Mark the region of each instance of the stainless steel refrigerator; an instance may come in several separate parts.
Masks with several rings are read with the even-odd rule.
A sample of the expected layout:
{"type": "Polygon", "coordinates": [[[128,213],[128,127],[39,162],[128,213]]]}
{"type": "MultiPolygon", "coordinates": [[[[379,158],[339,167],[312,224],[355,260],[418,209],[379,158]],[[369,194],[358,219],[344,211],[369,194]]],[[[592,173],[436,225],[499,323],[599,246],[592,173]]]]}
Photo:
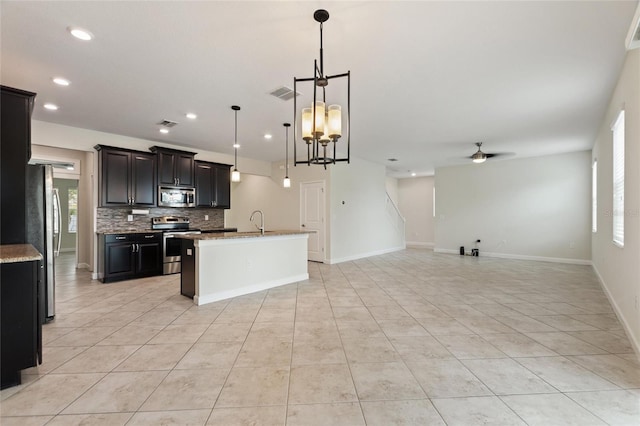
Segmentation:
{"type": "Polygon", "coordinates": [[[55,258],[59,249],[56,245],[56,238],[59,242],[60,221],[60,207],[57,192],[53,187],[53,167],[49,165],[27,165],[27,188],[26,192],[27,218],[27,241],[35,247],[43,256],[42,266],[43,270],[41,286],[38,290],[40,319],[41,323],[48,322],[54,319],[55,313],[55,258]]]}

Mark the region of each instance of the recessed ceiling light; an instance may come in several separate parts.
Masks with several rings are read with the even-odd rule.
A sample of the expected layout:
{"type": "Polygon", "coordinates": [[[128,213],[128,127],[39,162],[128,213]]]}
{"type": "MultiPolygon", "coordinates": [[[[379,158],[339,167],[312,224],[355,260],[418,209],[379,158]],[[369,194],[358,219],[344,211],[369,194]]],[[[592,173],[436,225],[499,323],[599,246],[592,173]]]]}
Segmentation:
{"type": "Polygon", "coordinates": [[[162,127],[159,131],[161,132],[159,133],[167,134],[169,133],[169,129],[163,128],[162,127]]]}
{"type": "Polygon", "coordinates": [[[64,78],[60,77],[55,77],[51,80],[56,84],[62,86],[68,86],[70,85],[70,81],[64,78]]]}
{"type": "Polygon", "coordinates": [[[415,177],[417,174],[414,172],[412,172],[411,175],[413,177],[415,177]]]}
{"type": "Polygon", "coordinates": [[[59,109],[60,108],[56,105],[51,103],[46,103],[45,105],[44,103],[44,108],[50,110],[54,111],[59,109]]]}
{"type": "Polygon", "coordinates": [[[93,39],[93,34],[90,32],[84,29],[77,27],[67,27],[68,31],[75,37],[81,40],[85,41],[89,41],[93,39]]]}
{"type": "Polygon", "coordinates": [[[268,140],[272,139],[272,135],[267,133],[267,134],[264,135],[264,138],[268,140]]]}
{"type": "Polygon", "coordinates": [[[188,119],[192,119],[192,120],[197,118],[197,115],[194,113],[187,113],[186,116],[188,119]]]}

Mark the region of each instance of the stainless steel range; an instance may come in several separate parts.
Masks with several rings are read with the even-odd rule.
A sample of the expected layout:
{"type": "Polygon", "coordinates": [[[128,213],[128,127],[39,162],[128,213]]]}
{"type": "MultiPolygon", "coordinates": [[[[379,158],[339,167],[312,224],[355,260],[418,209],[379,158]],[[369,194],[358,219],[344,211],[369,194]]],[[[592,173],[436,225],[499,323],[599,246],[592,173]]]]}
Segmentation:
{"type": "Polygon", "coordinates": [[[189,217],[163,216],[165,217],[156,217],[152,218],[152,230],[163,230],[163,275],[181,273],[181,240],[179,236],[191,234],[200,234],[201,230],[189,228],[189,217]]]}

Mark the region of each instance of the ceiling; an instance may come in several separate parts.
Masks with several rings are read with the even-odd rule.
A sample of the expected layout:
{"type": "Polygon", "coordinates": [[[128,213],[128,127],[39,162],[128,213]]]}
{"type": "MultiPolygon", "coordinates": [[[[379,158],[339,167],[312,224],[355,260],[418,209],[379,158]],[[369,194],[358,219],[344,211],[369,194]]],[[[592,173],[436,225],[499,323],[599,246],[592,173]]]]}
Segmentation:
{"type": "MultiPolygon", "coordinates": [[[[283,101],[268,94],[279,86],[293,86],[293,77],[313,77],[313,60],[319,56],[319,26],[313,19],[314,10],[325,7],[332,15],[324,25],[324,58],[326,74],[352,73],[351,151],[354,156],[387,166],[390,176],[431,175],[436,167],[466,163],[476,149],[474,142],[483,141],[483,151],[511,153],[510,159],[591,149],[625,57],[624,41],[638,1],[427,2],[209,1],[200,2],[126,1],[55,2],[1,1],[1,84],[38,93],[33,119],[179,145],[192,150],[233,153],[234,117],[230,105],[239,105],[238,122],[239,156],[269,161],[284,160],[284,122],[293,120],[293,100],[283,101]],[[80,26],[94,33],[94,40],[85,43],[70,36],[67,27],[80,26]],[[165,119],[180,123],[166,135],[159,134],[158,122],[165,119]],[[72,81],[69,87],[58,87],[50,80],[59,75],[72,81]],[[56,112],[43,109],[47,101],[60,106],[56,112]],[[196,121],[185,118],[187,111],[198,114],[196,121]],[[265,140],[264,133],[274,134],[272,140],[265,140]]],[[[344,88],[330,85],[327,90],[328,102],[345,104],[344,88]]],[[[312,95],[311,86],[300,88],[299,104],[309,103],[312,95]]]]}

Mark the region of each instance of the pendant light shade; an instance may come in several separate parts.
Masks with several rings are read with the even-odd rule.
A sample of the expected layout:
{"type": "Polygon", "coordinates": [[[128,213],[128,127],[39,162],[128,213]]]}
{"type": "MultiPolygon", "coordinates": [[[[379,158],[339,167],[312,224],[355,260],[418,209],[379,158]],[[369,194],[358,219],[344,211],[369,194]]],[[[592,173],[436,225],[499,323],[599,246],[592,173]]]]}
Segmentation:
{"type": "Polygon", "coordinates": [[[326,169],[327,164],[332,164],[343,161],[350,163],[350,72],[327,76],[324,72],[323,47],[323,23],[329,20],[329,12],[323,9],[315,10],[314,18],[320,25],[320,51],[319,60],[314,60],[314,76],[307,78],[294,78],[294,93],[297,93],[297,84],[313,83],[313,100],[309,108],[305,107],[299,113],[296,96],[293,97],[294,103],[294,165],[301,164],[321,164],[326,169]],[[330,95],[329,84],[333,79],[346,79],[346,98],[347,102],[344,118],[342,105],[328,104],[326,98],[330,95]],[[345,119],[346,141],[342,143],[347,155],[341,158],[337,158],[336,144],[343,135],[343,118],[345,119]],[[307,159],[298,159],[298,137],[299,133],[302,140],[300,144],[302,153],[306,144],[307,159]]]}
{"type": "Polygon", "coordinates": [[[482,142],[475,143],[478,147],[478,151],[472,155],[472,162],[477,163],[482,163],[486,161],[487,157],[485,153],[481,151],[481,148],[482,142]]]}
{"type": "Polygon", "coordinates": [[[240,173],[237,169],[237,152],[239,147],[237,135],[238,124],[237,123],[237,113],[241,108],[235,105],[230,108],[234,111],[235,117],[235,124],[234,143],[233,148],[234,146],[234,169],[231,174],[231,182],[240,182],[240,173]]]}
{"type": "Polygon", "coordinates": [[[285,177],[283,181],[283,187],[286,188],[290,188],[291,186],[291,181],[288,175],[289,166],[288,161],[288,137],[289,127],[292,125],[289,123],[283,123],[284,128],[285,126],[286,132],[286,138],[285,165],[285,177]]]}

